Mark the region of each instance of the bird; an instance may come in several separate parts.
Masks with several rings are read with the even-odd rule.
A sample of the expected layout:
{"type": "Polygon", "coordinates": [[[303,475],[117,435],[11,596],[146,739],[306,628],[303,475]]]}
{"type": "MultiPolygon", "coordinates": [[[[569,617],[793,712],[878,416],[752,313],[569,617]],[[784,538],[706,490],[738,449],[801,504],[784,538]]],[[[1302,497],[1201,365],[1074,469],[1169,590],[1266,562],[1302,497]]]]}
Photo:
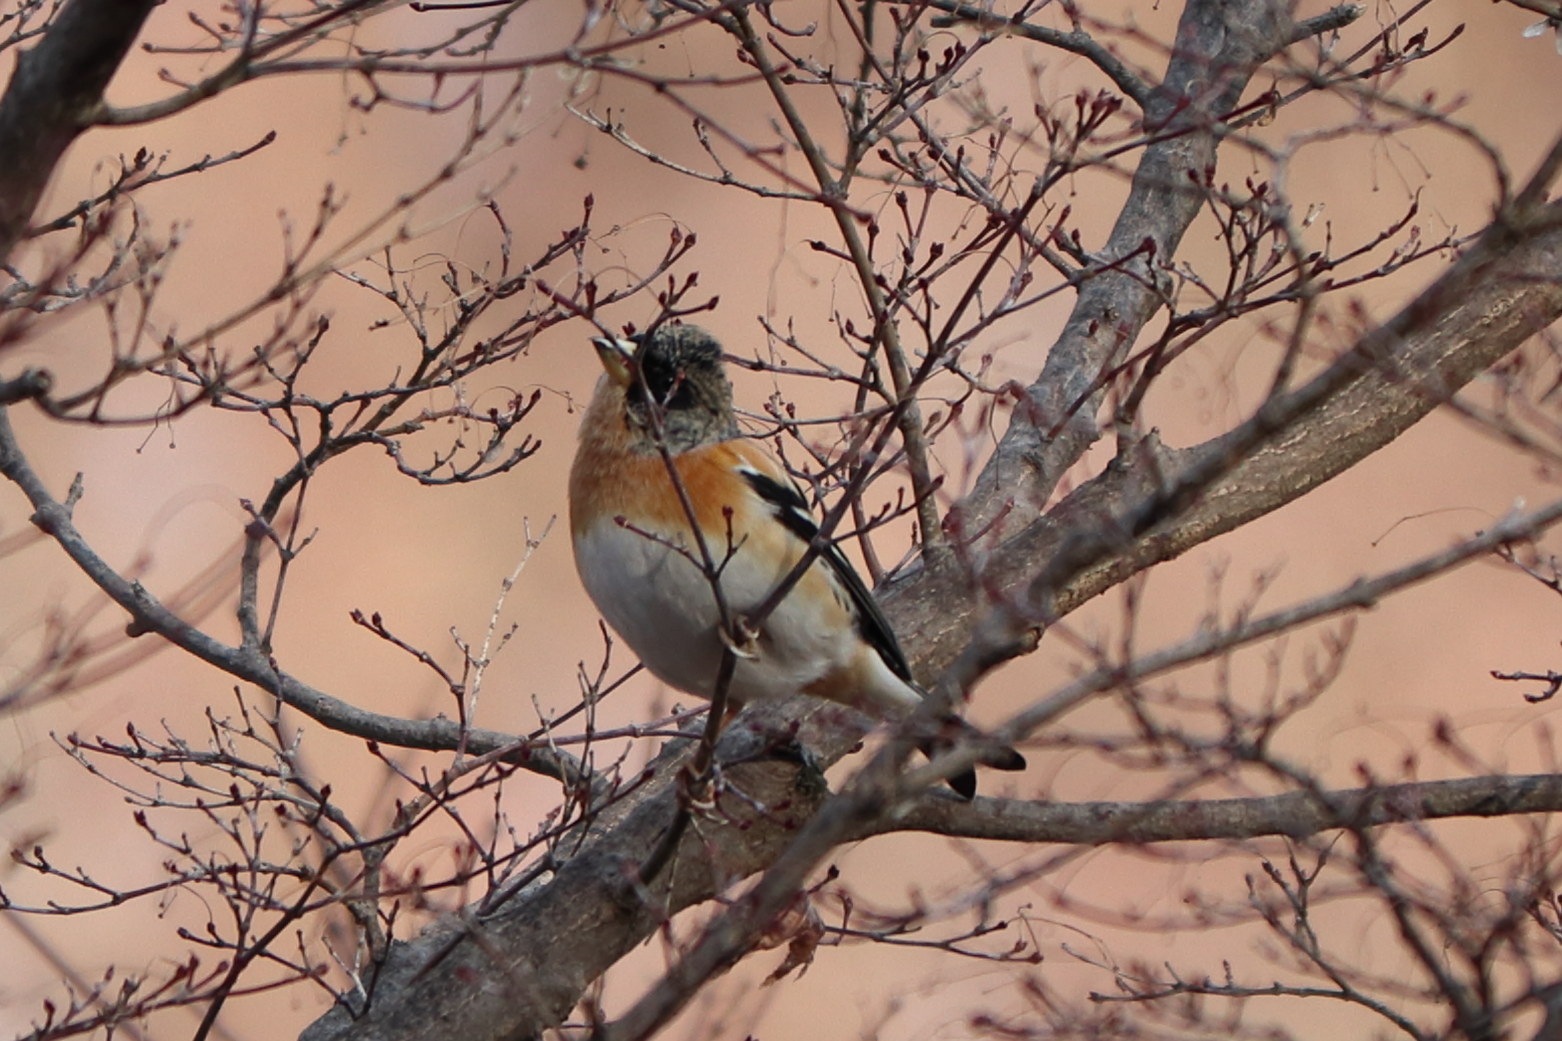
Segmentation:
{"type": "MultiPolygon", "coordinates": [[[[807,501],[778,459],[759,441],[741,434],[720,343],[704,328],[682,323],[658,325],[640,335],[591,339],[604,370],[583,417],[569,480],[569,513],[575,561],[581,582],[601,614],[652,674],[668,686],[708,700],[713,696],[724,647],[732,645],[736,656],[727,696],[732,706],[803,694],[839,702],[884,721],[911,715],[924,698],[894,631],[861,577],[833,542],[825,541],[816,558],[741,647],[726,633],[705,560],[715,567],[730,616],[745,617],[766,601],[806,552],[820,529],[807,501]],[[690,524],[691,512],[704,538],[703,552],[690,524]]],[[[976,729],[951,713],[939,721],[941,736],[919,742],[929,756],[961,739],[983,740],[976,729]]],[[[980,761],[999,770],[1021,770],[1026,762],[1016,750],[988,743],[980,761]]],[[[946,780],[963,799],[975,796],[975,774],[969,770],[946,780]]]]}

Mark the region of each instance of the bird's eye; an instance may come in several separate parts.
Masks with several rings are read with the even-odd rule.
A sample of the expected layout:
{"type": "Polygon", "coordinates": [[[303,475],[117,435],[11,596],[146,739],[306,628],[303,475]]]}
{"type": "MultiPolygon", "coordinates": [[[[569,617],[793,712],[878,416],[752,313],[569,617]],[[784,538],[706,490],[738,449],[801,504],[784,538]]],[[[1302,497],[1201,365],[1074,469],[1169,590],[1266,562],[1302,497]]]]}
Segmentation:
{"type": "Polygon", "coordinates": [[[666,409],[688,408],[692,402],[685,370],[680,368],[672,372],[665,385],[659,386],[653,384],[651,388],[659,404],[666,409]]]}

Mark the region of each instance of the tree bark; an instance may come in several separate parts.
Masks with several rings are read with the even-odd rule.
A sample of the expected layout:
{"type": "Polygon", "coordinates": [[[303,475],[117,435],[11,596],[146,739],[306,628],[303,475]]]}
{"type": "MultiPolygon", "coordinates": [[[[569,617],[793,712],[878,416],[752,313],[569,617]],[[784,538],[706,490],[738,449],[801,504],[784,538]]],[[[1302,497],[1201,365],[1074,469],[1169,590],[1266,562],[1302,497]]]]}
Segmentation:
{"type": "Polygon", "coordinates": [[[89,126],[102,103],[105,90],[159,0],[68,0],[38,45],[21,53],[4,95],[0,97],[0,257],[9,258],[14,247],[25,234],[39,200],[66,148],[89,126]]]}
{"type": "Polygon", "coordinates": [[[1495,817],[1526,813],[1552,813],[1562,809],[1562,777],[1546,774],[1525,776],[1491,776],[1373,787],[1320,794],[1301,790],[1268,797],[1152,802],[1095,802],[1062,804],[1044,801],[979,798],[968,804],[929,795],[864,827],[852,840],[898,831],[914,830],[961,838],[1078,845],[1250,839],[1267,836],[1304,838],[1334,829],[1379,827],[1387,824],[1455,817],[1495,817]]]}
{"type": "MultiPolygon", "coordinates": [[[[1293,392],[1293,399],[1317,398],[1311,409],[1241,458],[1190,507],[1079,576],[1057,595],[1056,612],[1063,615],[1124,579],[1285,505],[1352,467],[1399,436],[1479,374],[1562,316],[1562,204],[1552,203],[1526,216],[1520,225],[1494,224],[1468,253],[1394,317],[1313,381],[1293,392]]],[[[921,677],[936,676],[968,645],[975,626],[990,604],[985,593],[1019,598],[1041,566],[1057,552],[1071,532],[1115,523],[1129,510],[1184,474],[1230,452],[1229,435],[1187,449],[1166,448],[1153,440],[1131,465],[1113,465],[1003,544],[983,562],[984,590],[962,573],[914,574],[879,591],[881,603],[898,632],[915,634],[914,663],[921,677]]]]}

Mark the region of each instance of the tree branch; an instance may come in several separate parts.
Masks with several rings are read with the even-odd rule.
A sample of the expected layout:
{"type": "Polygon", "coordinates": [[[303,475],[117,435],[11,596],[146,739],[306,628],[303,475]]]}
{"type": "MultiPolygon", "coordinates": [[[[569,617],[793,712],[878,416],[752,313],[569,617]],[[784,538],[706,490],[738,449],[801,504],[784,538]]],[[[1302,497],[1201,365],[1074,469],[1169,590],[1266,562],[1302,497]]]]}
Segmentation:
{"type": "Polygon", "coordinates": [[[1240,840],[1264,836],[1309,837],[1329,830],[1372,828],[1397,823],[1460,817],[1494,817],[1562,811],[1562,776],[1546,774],[1523,776],[1491,776],[1352,789],[1319,795],[1306,790],[1265,797],[1154,802],[1103,802],[1063,803],[980,797],[965,805],[928,793],[852,833],[847,842],[898,831],[924,831],[952,837],[1077,845],[1133,844],[1201,840],[1240,840]]]}
{"type": "Polygon", "coordinates": [[[530,770],[574,784],[586,780],[590,774],[574,757],[553,748],[532,746],[512,735],[486,730],[463,731],[459,723],[443,717],[419,721],[365,711],[318,690],[284,672],[273,659],[248,646],[230,647],[178,617],[139,583],[128,580],[101,558],[73,525],[73,499],[63,503],[53,497],[25,457],[11,427],[7,408],[0,407],[0,473],[19,487],[33,505],[32,523],[55,540],[87,577],[131,615],[130,631],[133,635],[156,634],[199,659],[274,696],[334,731],[399,747],[430,750],[454,750],[461,747],[474,756],[514,747],[509,759],[530,770]]]}
{"type": "MultiPolygon", "coordinates": [[[[594,979],[661,927],[677,910],[708,899],[778,858],[802,823],[814,815],[828,791],[815,771],[799,769],[795,758],[765,758],[765,750],[779,736],[796,731],[805,743],[818,737],[818,723],[795,724],[773,704],[750,709],[725,731],[717,748],[726,781],[714,809],[687,831],[670,863],[649,886],[639,886],[637,857],[653,850],[679,811],[676,757],[663,757],[656,766],[656,777],[633,805],[612,807],[595,822],[587,844],[547,881],[522,892],[491,915],[441,927],[404,944],[397,943],[371,990],[370,1007],[350,1012],[341,1006],[306,1029],[300,1041],[411,1041],[436,1036],[481,1041],[534,1037],[559,1024],[594,979]]],[[[839,727],[841,717],[861,718],[837,707],[836,718],[821,725],[839,727]]]]}
{"type": "Polygon", "coordinates": [[[0,104],[0,214],[0,258],[7,258],[27,229],[31,216],[62,154],[81,131],[90,126],[103,102],[102,94],[159,0],[68,0],[38,45],[21,53],[0,104]]]}
{"type": "Polygon", "coordinates": [[[1281,435],[1260,429],[1262,416],[1204,444],[1185,449],[1167,448],[1152,436],[1116,465],[1083,485],[1004,544],[983,563],[983,589],[959,576],[910,575],[881,590],[880,599],[898,632],[918,632],[914,664],[924,676],[941,672],[969,644],[986,595],[1009,603],[1024,598],[1041,562],[1052,561],[1076,532],[1116,538],[1116,548],[1085,563],[1077,573],[1051,590],[1050,614],[1060,617],[1127,578],[1297,499],[1388,444],[1491,365],[1562,315],[1562,203],[1554,203],[1493,224],[1460,260],[1389,321],[1366,336],[1329,369],[1289,395],[1270,400],[1260,409],[1292,414],[1281,435]],[[1219,474],[1203,491],[1130,542],[1122,523],[1138,509],[1199,472],[1219,474]]]}
{"type": "MultiPolygon", "coordinates": [[[[911,743],[898,734],[803,828],[752,891],[727,907],[657,985],[603,1035],[612,1041],[640,1041],[670,1020],[705,980],[746,953],[769,923],[786,909],[819,861],[840,843],[889,831],[972,827],[978,837],[1003,837],[1006,829],[1027,841],[1053,841],[1040,835],[1069,826],[1092,825],[1095,839],[1057,839],[1091,843],[1179,839],[1177,809],[1194,816],[1195,828],[1259,829],[1252,834],[1291,834],[1289,827],[1350,827],[1356,830],[1393,820],[1411,819],[1404,791],[1422,791],[1421,786],[1403,786],[1401,797],[1373,810],[1381,820],[1357,820],[1371,808],[1367,794],[1344,792],[1343,801],[1303,791],[1304,806],[1257,799],[1256,815],[1242,820],[1243,799],[1218,801],[1207,816],[1191,814],[1197,803],[1093,804],[1051,815],[1052,804],[982,800],[989,812],[973,814],[971,825],[963,823],[964,806],[932,807],[925,789],[942,774],[974,765],[979,752],[971,748],[940,756],[936,762],[902,777],[901,768],[911,743]],[[1148,822],[1146,832],[1133,832],[1141,818],[1148,822]],[[1114,837],[1112,828],[1138,837],[1114,837]],[[908,793],[920,793],[915,802],[908,802],[908,793]]],[[[1231,632],[1204,634],[1183,646],[1118,669],[1103,668],[1045,700],[997,733],[1001,740],[1017,739],[1096,692],[1294,628],[1331,613],[1368,605],[1379,595],[1445,571],[1509,540],[1529,535],[1562,517],[1561,500],[1531,516],[1514,517],[1449,550],[1370,582],[1357,582],[1339,594],[1246,623],[1231,632]]],[[[1424,797],[1434,816],[1461,816],[1482,811],[1481,794],[1491,795],[1491,777],[1483,784],[1424,797]]],[[[1553,782],[1537,796],[1539,810],[1562,798],[1562,782],[1553,782]]],[[[1218,837],[1195,831],[1191,838],[1218,837]]]]}
{"type": "Polygon", "coordinates": [[[1207,199],[1202,186],[1215,161],[1219,117],[1236,105],[1258,63],[1275,52],[1289,30],[1286,5],[1267,0],[1220,3],[1192,0],[1183,13],[1166,76],[1150,95],[1143,122],[1150,132],[1163,135],[1144,151],[1120,216],[1098,258],[1107,263],[1141,253],[1120,269],[1114,268],[1083,283],[1070,316],[1036,380],[1027,387],[996,450],[955,515],[965,532],[985,531],[1002,514],[1002,531],[1012,533],[1035,518],[1060,478],[1100,436],[1094,413],[1105,393],[1099,377],[1127,350],[1150,317],[1163,305],[1162,268],[1174,256],[1184,233],[1207,199]]]}
{"type": "MultiPolygon", "coordinates": [[[[1182,452],[1153,443],[1073,494],[998,550],[986,570],[1000,593],[1018,594],[1058,548],[1064,535],[1130,509],[1201,467],[1213,468],[1209,485],[1161,519],[1138,544],[1090,566],[1056,594],[1060,614],[1127,576],[1292,500],[1381,447],[1562,310],[1562,293],[1555,280],[1562,243],[1552,210],[1529,213],[1521,226],[1501,224],[1413,304],[1365,339],[1352,358],[1272,406],[1295,421],[1281,441],[1272,429],[1249,429],[1182,452]]],[[[458,1025],[464,1037],[523,1036],[556,1024],[569,1006],[563,994],[550,990],[556,1014],[518,994],[476,993],[466,980],[517,975],[533,987],[555,988],[566,971],[577,995],[655,920],[637,908],[601,910],[615,919],[612,944],[556,952],[545,967],[532,961],[537,936],[572,936],[582,884],[571,861],[554,881],[521,895],[512,914],[532,924],[475,954],[467,943],[459,975],[442,960],[410,987],[383,986],[374,1017],[339,1036],[376,1039],[420,1036],[416,1024],[458,1025]]],[[[765,845],[766,856],[741,860],[753,870],[774,864],[758,886],[720,916],[713,930],[682,958],[667,978],[609,1031],[613,1037],[640,1037],[665,1022],[710,973],[740,957],[826,853],[845,837],[876,825],[897,781],[877,772],[828,804],[799,834],[768,819],[751,824],[742,844],[765,845]]],[[[1092,281],[1084,290],[1095,310],[1076,308],[1075,318],[1036,386],[1047,386],[1053,372],[1078,384],[1055,399],[1067,403],[1092,384],[1128,329],[1137,330],[1159,302],[1147,264],[1139,275],[1092,281]],[[1126,314],[1139,324],[1118,325],[1126,314]]],[[[1138,247],[1149,232],[1164,260],[1203,201],[1200,194],[1181,187],[1213,157],[1213,132],[1202,125],[1162,144],[1155,164],[1146,159],[1114,241],[1138,247]]],[[[968,579],[928,569],[900,581],[886,601],[923,674],[942,668],[967,641],[981,600],[968,579]]],[[[848,751],[856,737],[839,706],[792,706],[747,710],[727,736],[763,720],[795,720],[799,741],[828,763],[848,751]]],[[[660,811],[647,802],[629,812],[649,830],[640,833],[605,824],[591,854],[631,869],[624,859],[654,846],[659,829],[643,822],[672,819],[669,801],[660,811]]],[[[1194,3],[1174,61],[1189,92],[1215,58],[1194,61],[1188,48],[1230,12],[1219,5],[1194,3]]],[[[1039,475],[1078,457],[1037,437],[1039,475]]],[[[671,898],[657,907],[669,915],[683,905],[671,898]]],[[[737,878],[739,860],[723,860],[737,878]]],[[[680,876],[683,853],[668,874],[680,876]]]]}
{"type": "Polygon", "coordinates": [[[1005,17],[987,9],[955,0],[922,0],[927,6],[947,13],[947,17],[934,17],[930,23],[935,27],[944,27],[965,22],[974,24],[984,32],[1009,33],[1085,57],[1098,68],[1127,96],[1144,110],[1151,102],[1152,88],[1108,48],[1082,29],[1067,31],[1029,23],[1016,16],[1005,17]]]}

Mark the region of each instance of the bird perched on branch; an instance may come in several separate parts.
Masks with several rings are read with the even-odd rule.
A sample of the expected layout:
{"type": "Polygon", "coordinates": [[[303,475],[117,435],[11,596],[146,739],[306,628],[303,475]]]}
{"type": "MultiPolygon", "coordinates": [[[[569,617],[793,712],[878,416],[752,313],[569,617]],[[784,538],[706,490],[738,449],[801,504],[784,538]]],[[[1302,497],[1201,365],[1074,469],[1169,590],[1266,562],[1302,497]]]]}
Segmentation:
{"type": "MultiPolygon", "coordinates": [[[[724,646],[731,644],[737,657],[727,692],[731,705],[802,694],[831,699],[882,719],[903,719],[923,700],[891,627],[856,571],[833,543],[826,541],[796,583],[756,626],[747,624],[807,551],[819,528],[802,494],[770,451],[739,433],[720,346],[708,332],[690,325],[665,325],[632,340],[593,339],[605,371],[583,420],[568,487],[575,562],[585,588],[604,617],[654,675],[672,687],[708,699],[714,694],[724,646]],[[725,630],[717,583],[730,620],[739,626],[725,630]]],[[[952,715],[941,721],[941,735],[922,742],[925,753],[964,738],[981,739],[975,729],[952,715]]],[[[1020,770],[1025,761],[1013,748],[987,747],[980,761],[997,769],[1020,770]]],[[[966,799],[975,794],[975,776],[968,771],[948,781],[966,799]]]]}

